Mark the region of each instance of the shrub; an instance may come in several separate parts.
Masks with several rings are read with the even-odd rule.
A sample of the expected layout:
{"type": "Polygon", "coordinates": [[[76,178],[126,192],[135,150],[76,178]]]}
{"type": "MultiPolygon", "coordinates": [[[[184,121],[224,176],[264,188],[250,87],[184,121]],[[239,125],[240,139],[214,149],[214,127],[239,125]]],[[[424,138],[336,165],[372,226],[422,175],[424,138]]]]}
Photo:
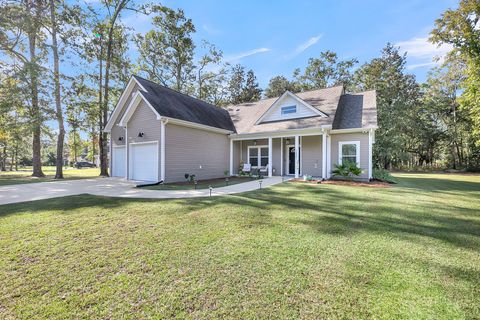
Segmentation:
{"type": "Polygon", "coordinates": [[[341,176],[345,178],[350,178],[353,176],[359,176],[362,172],[362,171],[356,164],[351,162],[347,162],[340,165],[335,165],[335,169],[332,172],[333,176],[341,176]]]}
{"type": "Polygon", "coordinates": [[[391,183],[397,183],[396,179],[392,176],[388,170],[384,169],[374,169],[373,172],[373,179],[380,181],[391,183]]]}
{"type": "Polygon", "coordinates": [[[195,180],[195,176],[196,178],[195,174],[184,173],[186,174],[184,176],[186,180],[190,182],[194,182],[195,180]]]}

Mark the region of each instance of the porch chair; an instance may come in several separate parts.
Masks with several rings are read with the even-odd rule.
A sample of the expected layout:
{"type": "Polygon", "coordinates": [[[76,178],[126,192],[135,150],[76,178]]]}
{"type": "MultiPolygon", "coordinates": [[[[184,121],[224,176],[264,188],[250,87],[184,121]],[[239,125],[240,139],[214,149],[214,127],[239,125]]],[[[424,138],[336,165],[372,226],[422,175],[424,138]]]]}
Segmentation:
{"type": "Polygon", "coordinates": [[[245,163],[243,165],[242,171],[243,173],[247,173],[247,174],[251,173],[251,164],[245,163]]]}
{"type": "Polygon", "coordinates": [[[259,171],[260,175],[264,176],[268,174],[269,164],[268,162],[266,165],[267,166],[261,167],[260,167],[259,171]]]}

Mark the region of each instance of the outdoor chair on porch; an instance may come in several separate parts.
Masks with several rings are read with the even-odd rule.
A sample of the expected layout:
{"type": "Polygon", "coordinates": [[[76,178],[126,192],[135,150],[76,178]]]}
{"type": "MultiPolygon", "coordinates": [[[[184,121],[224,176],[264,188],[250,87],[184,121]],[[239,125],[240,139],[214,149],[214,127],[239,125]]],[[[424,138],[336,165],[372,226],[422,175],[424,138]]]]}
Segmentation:
{"type": "Polygon", "coordinates": [[[242,172],[246,174],[250,174],[251,172],[251,164],[245,163],[244,163],[242,168],[242,172]]]}
{"type": "Polygon", "coordinates": [[[269,164],[267,162],[266,166],[262,167],[259,168],[259,175],[266,176],[264,175],[268,175],[269,164]]]}

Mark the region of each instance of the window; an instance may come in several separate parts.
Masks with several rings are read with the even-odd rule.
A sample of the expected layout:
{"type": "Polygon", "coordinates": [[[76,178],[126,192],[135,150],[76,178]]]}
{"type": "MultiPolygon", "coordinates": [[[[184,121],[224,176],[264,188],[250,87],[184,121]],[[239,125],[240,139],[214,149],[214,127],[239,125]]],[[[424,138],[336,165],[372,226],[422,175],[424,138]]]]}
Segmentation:
{"type": "Polygon", "coordinates": [[[296,113],[296,105],[292,105],[294,106],[286,106],[281,108],[281,114],[284,115],[289,114],[296,113]]]}
{"type": "Polygon", "coordinates": [[[266,148],[260,148],[260,162],[262,167],[266,166],[268,163],[268,148],[264,147],[266,148]]]}
{"type": "Polygon", "coordinates": [[[249,148],[249,164],[253,167],[258,167],[258,148],[249,148]]]}
{"type": "Polygon", "coordinates": [[[266,146],[249,146],[248,149],[248,158],[249,164],[253,167],[254,167],[258,168],[259,166],[264,167],[268,164],[268,147],[266,146]]]}
{"type": "Polygon", "coordinates": [[[346,142],[339,142],[339,164],[345,164],[348,162],[356,164],[358,166],[360,166],[360,142],[358,141],[350,141],[346,142]]]}

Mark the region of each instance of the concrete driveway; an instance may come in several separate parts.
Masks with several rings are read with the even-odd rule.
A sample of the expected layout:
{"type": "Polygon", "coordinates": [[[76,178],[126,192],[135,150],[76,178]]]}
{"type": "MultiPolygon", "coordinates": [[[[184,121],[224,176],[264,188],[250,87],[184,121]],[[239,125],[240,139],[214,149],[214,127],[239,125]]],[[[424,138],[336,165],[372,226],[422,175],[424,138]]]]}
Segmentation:
{"type": "MultiPolygon", "coordinates": [[[[4,186],[0,187],[0,205],[4,204],[15,203],[61,197],[72,195],[85,194],[114,197],[131,198],[148,198],[157,199],[178,198],[205,197],[209,196],[209,189],[195,190],[148,190],[140,188],[135,188],[136,182],[130,181],[120,178],[96,178],[94,179],[88,179],[22,184],[4,186]]],[[[212,196],[219,196],[250,191],[260,188],[258,180],[247,182],[219,188],[215,188],[212,192],[212,196]]],[[[262,188],[280,183],[285,180],[281,177],[271,177],[262,180],[262,188]]]]}

